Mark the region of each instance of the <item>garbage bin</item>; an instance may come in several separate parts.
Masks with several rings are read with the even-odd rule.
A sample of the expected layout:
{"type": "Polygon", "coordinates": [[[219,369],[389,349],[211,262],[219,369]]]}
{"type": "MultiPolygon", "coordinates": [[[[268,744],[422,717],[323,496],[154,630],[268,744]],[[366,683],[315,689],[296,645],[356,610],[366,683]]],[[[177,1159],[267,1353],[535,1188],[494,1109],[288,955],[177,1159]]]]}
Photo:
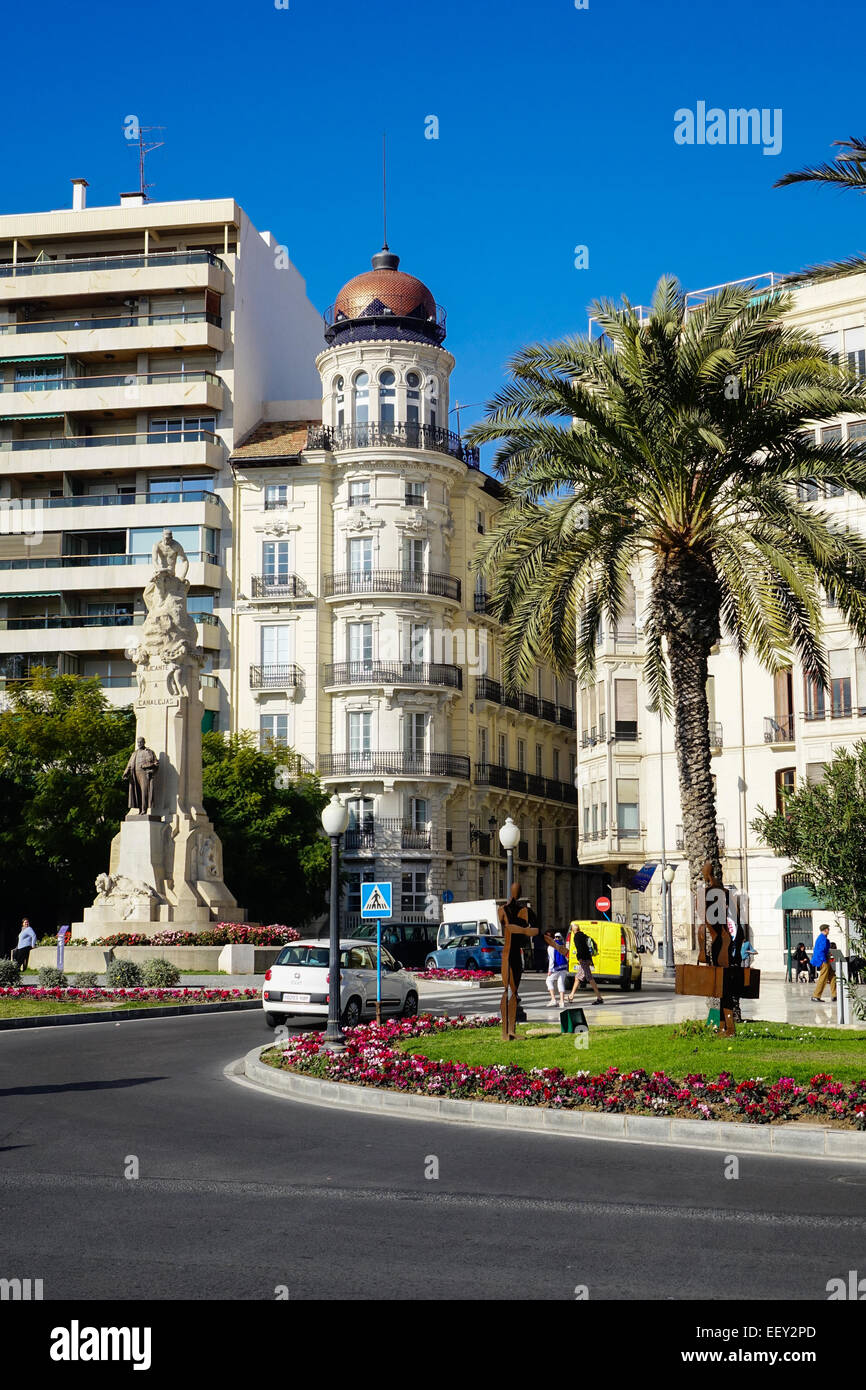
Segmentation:
{"type": "Polygon", "coordinates": [[[588,1026],[586,1021],[584,1009],[579,1007],[570,1007],[560,1011],[560,1019],[561,1033],[572,1033],[588,1031],[588,1026]]]}

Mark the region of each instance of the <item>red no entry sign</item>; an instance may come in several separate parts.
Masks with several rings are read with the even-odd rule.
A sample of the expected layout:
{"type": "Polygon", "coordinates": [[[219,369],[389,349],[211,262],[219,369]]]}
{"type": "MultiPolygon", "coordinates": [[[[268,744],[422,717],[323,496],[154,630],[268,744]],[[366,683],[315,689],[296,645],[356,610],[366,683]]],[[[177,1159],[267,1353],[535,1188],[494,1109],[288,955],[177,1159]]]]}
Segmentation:
{"type": "Polygon", "coordinates": [[[598,911],[605,913],[609,911],[611,907],[611,901],[609,897],[605,896],[599,896],[595,902],[595,906],[598,911]]]}

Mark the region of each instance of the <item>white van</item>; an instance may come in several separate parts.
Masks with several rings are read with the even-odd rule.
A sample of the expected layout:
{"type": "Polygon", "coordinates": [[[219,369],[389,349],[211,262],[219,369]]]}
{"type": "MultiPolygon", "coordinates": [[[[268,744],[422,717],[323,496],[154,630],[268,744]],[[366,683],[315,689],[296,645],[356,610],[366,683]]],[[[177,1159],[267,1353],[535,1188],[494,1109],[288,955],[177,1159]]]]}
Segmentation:
{"type": "Polygon", "coordinates": [[[447,940],[466,935],[483,935],[501,937],[502,933],[498,917],[498,908],[505,901],[492,899],[444,904],[442,910],[443,919],[437,931],[437,949],[441,949],[447,940]]]}

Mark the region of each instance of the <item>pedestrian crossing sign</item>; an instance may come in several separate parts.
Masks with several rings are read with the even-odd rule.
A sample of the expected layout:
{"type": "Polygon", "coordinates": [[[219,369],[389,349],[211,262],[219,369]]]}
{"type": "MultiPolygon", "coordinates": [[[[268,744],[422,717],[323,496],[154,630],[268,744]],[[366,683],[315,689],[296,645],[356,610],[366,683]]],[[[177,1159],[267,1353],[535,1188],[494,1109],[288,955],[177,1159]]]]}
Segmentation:
{"type": "Polygon", "coordinates": [[[361,919],[368,919],[390,918],[392,914],[392,882],[370,882],[361,885],[361,919]]]}

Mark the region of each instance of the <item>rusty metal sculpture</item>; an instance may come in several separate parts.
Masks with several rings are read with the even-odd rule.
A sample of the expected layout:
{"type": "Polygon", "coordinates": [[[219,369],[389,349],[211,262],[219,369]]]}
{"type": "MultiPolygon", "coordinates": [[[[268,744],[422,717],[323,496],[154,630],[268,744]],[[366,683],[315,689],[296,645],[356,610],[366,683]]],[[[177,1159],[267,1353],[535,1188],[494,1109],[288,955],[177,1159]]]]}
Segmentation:
{"type": "Polygon", "coordinates": [[[697,964],[676,964],[675,992],[719,1000],[719,1031],[729,1037],[735,1034],[735,1018],[740,998],[759,998],[761,971],[731,963],[731,938],[727,926],[727,901],[723,884],[715,875],[708,860],[701,868],[705,883],[704,906],[704,920],[698,927],[699,954],[697,964]],[[706,936],[710,935],[708,960],[706,936]]]}
{"type": "Polygon", "coordinates": [[[539,928],[529,926],[527,908],[519,903],[521,888],[520,883],[516,882],[511,885],[509,901],[499,908],[499,919],[503,934],[502,974],[503,988],[500,1010],[502,1022],[502,1036],[504,1040],[514,1040],[516,1033],[516,1024],[519,1005],[518,989],[523,970],[523,947],[526,940],[539,934],[539,928]]]}

